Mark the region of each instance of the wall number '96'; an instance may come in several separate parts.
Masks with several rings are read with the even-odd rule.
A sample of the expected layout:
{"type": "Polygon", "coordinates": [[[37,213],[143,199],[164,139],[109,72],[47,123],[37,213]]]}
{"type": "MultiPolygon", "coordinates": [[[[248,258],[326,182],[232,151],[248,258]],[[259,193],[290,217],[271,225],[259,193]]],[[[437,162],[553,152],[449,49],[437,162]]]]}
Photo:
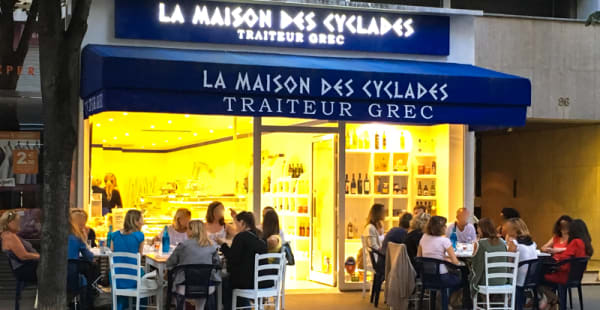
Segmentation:
{"type": "Polygon", "coordinates": [[[558,102],[558,106],[565,107],[571,106],[570,105],[570,98],[568,97],[559,97],[558,102]]]}

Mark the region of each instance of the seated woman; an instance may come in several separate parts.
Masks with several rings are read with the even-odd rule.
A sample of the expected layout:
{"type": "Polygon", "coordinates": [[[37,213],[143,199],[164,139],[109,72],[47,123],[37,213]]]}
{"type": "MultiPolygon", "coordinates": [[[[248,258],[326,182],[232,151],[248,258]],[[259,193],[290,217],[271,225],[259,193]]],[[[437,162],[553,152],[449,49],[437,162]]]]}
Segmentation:
{"type": "Polygon", "coordinates": [[[555,254],[563,252],[566,249],[569,242],[569,226],[572,221],[572,218],[566,215],[562,215],[556,222],[553,229],[553,236],[543,247],[542,245],[541,251],[554,255],[555,254]]]}
{"type": "MultiPolygon", "coordinates": [[[[450,240],[445,236],[446,232],[446,218],[438,216],[433,216],[426,225],[425,232],[420,241],[417,256],[420,257],[432,258],[440,260],[445,260],[456,265],[461,264],[456,256],[450,240]]],[[[461,287],[461,278],[458,274],[450,273],[445,265],[440,265],[440,280],[446,287],[461,287]]]]}
{"type": "MultiPolygon", "coordinates": [[[[87,215],[83,209],[71,209],[70,214],[70,233],[68,237],[68,260],[83,260],[91,263],[94,257],[88,248],[87,243],[88,236],[84,229],[87,218],[87,215]]],[[[76,290],[82,287],[87,287],[87,294],[81,294],[82,300],[82,304],[92,310],[93,304],[92,295],[93,289],[90,285],[97,278],[98,272],[96,268],[89,268],[85,267],[80,264],[74,264],[70,263],[68,266],[68,280],[68,284],[72,290],[76,290]],[[86,276],[79,281],[80,275],[86,276]]]]}
{"type": "Polygon", "coordinates": [[[387,249],[387,243],[391,242],[400,244],[405,242],[408,231],[410,228],[410,223],[413,217],[411,213],[403,213],[399,220],[399,227],[395,227],[390,230],[386,233],[382,245],[381,253],[385,254],[387,249]]]}
{"type": "MultiPolygon", "coordinates": [[[[591,257],[593,254],[593,248],[591,242],[591,237],[584,221],[580,219],[576,219],[571,222],[569,226],[569,241],[565,250],[559,253],[556,253],[553,257],[556,262],[560,262],[571,258],[586,257],[591,257]]],[[[545,281],[553,286],[557,284],[564,284],[567,282],[570,269],[570,264],[563,264],[556,272],[550,273],[545,275],[545,281]]],[[[543,291],[547,298],[549,304],[553,304],[559,302],[553,290],[545,286],[544,287],[543,291]]]]}
{"type": "MultiPolygon", "coordinates": [[[[537,246],[531,237],[527,226],[523,220],[519,218],[510,218],[505,223],[503,231],[507,234],[505,238],[508,251],[519,253],[519,261],[521,262],[538,258],[537,257],[537,246]]],[[[518,271],[517,278],[517,287],[523,287],[528,270],[528,266],[521,266],[518,271]]],[[[517,300],[523,300],[521,295],[522,290],[517,290],[517,300]]]]}
{"type": "Polygon", "coordinates": [[[282,243],[282,238],[281,240],[279,221],[277,213],[274,211],[268,211],[264,214],[263,227],[263,239],[267,244],[267,251],[270,253],[277,253],[281,251],[282,243]]]}
{"type": "MultiPolygon", "coordinates": [[[[191,219],[191,211],[185,208],[181,208],[176,211],[174,216],[172,224],[167,227],[167,233],[168,231],[170,245],[174,246],[188,239],[188,224],[191,219]]],[[[162,241],[162,232],[152,240],[162,241]]]]}
{"type": "MultiPolygon", "coordinates": [[[[480,285],[486,285],[485,276],[485,253],[494,252],[506,252],[507,250],[505,243],[502,239],[497,236],[496,226],[490,218],[482,218],[478,224],[478,229],[479,241],[474,244],[474,254],[471,263],[472,271],[470,275],[471,297],[476,296],[480,285]]],[[[505,284],[504,279],[490,279],[489,281],[490,285],[500,285],[505,284]]]]}
{"type": "MultiPolygon", "coordinates": [[[[224,205],[220,201],[215,201],[208,205],[206,216],[206,227],[207,233],[209,238],[213,244],[217,244],[218,239],[226,240],[232,238],[236,233],[235,228],[230,225],[226,224],[224,219],[225,209],[224,205]]],[[[232,209],[232,217],[237,215],[232,209]]]]}
{"type": "Polygon", "coordinates": [[[406,246],[407,253],[414,267],[415,259],[416,255],[417,257],[418,247],[421,239],[423,235],[423,231],[431,216],[426,213],[421,213],[418,215],[414,216],[410,223],[410,227],[404,243],[406,246]]]}
{"type": "Polygon", "coordinates": [[[20,215],[15,211],[5,211],[0,218],[0,239],[2,251],[8,255],[12,267],[18,278],[28,283],[37,283],[37,276],[36,272],[40,256],[30,243],[17,235],[20,229],[20,215]]]}
{"type": "Polygon", "coordinates": [[[367,219],[367,223],[363,232],[362,236],[367,239],[367,246],[374,249],[379,250],[381,249],[384,236],[383,220],[385,219],[385,212],[384,205],[380,204],[374,204],[371,208],[367,219]]]}
{"type": "MultiPolygon", "coordinates": [[[[143,219],[141,211],[137,210],[129,210],[126,214],[124,221],[124,225],[123,229],[113,232],[111,236],[112,240],[111,249],[114,252],[123,252],[143,255],[144,235],[141,231],[143,224],[143,219]]],[[[119,289],[137,288],[135,281],[126,279],[119,279],[116,284],[119,289]]],[[[119,296],[118,303],[118,309],[121,310],[128,304],[127,298],[119,296]]],[[[136,262],[128,258],[119,258],[115,259],[115,263],[127,263],[132,264],[136,262]]],[[[124,270],[123,274],[135,275],[134,271],[128,269],[124,270]]]]}
{"type": "MultiPolygon", "coordinates": [[[[217,247],[211,244],[205,229],[205,225],[199,220],[189,221],[187,235],[188,233],[188,239],[178,244],[172,254],[167,261],[167,268],[171,270],[177,266],[181,265],[200,264],[207,264],[220,265],[220,259],[217,253],[217,247]]],[[[183,270],[181,270],[173,277],[173,291],[177,293],[177,310],[181,310],[185,309],[185,277],[183,270]]],[[[203,309],[207,299],[195,299],[195,310],[203,309]]],[[[215,269],[211,279],[215,282],[221,282],[220,273],[215,269]]],[[[209,294],[213,294],[215,290],[215,286],[210,286],[209,294]]]]}
{"type": "MultiPolygon", "coordinates": [[[[271,206],[267,206],[263,208],[262,212],[263,222],[265,218],[267,213],[270,211],[275,212],[276,216],[277,214],[276,210],[272,207],[271,206]]],[[[285,243],[286,240],[284,232],[282,229],[279,229],[279,235],[282,243],[285,243]]],[[[263,226],[262,225],[259,227],[257,227],[261,230],[263,230],[263,226]]]]}
{"type": "MultiPolygon", "coordinates": [[[[215,241],[221,246],[221,250],[226,259],[227,265],[227,269],[230,275],[229,279],[224,279],[223,284],[223,289],[225,310],[231,309],[231,298],[233,289],[254,289],[254,283],[255,254],[263,254],[267,252],[267,244],[261,239],[260,234],[256,227],[254,216],[251,212],[244,212],[236,214],[235,221],[238,233],[234,238],[231,246],[228,246],[225,239],[220,238],[215,241]]],[[[240,299],[239,306],[249,306],[249,301],[243,298],[240,299]]]]}

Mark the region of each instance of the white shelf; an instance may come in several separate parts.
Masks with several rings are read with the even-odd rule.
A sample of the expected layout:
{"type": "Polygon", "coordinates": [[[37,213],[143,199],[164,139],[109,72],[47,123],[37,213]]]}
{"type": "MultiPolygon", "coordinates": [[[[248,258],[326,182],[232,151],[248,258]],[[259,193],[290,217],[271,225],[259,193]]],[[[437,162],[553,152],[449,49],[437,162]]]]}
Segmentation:
{"type": "Polygon", "coordinates": [[[379,172],[377,171],[372,173],[374,174],[372,175],[377,176],[389,176],[393,174],[392,172],[379,172]]]}
{"type": "Polygon", "coordinates": [[[392,198],[395,199],[407,199],[410,197],[407,195],[392,195],[392,198]]]}
{"type": "Polygon", "coordinates": [[[308,194],[303,194],[285,193],[263,193],[263,197],[264,196],[267,198],[287,198],[302,199],[306,199],[308,198],[308,194]]]}
{"type": "Polygon", "coordinates": [[[346,153],[361,154],[368,154],[372,153],[372,150],[364,149],[346,149],[346,153]]]}
{"type": "Polygon", "coordinates": [[[393,172],[392,175],[395,176],[408,176],[411,174],[408,172],[401,172],[395,171],[397,172],[393,172]]]}
{"type": "Polygon", "coordinates": [[[437,177],[437,175],[417,175],[416,178],[419,179],[436,179],[437,177]]]}
{"type": "Polygon", "coordinates": [[[360,194],[362,195],[356,194],[345,194],[345,197],[349,199],[361,199],[370,198],[373,196],[369,194],[370,195],[360,194]]]}
{"type": "Polygon", "coordinates": [[[418,196],[417,195],[416,200],[437,200],[437,197],[435,196],[418,196]]]}
{"type": "Polygon", "coordinates": [[[419,157],[436,157],[438,156],[434,153],[418,153],[414,156],[419,157]]]}

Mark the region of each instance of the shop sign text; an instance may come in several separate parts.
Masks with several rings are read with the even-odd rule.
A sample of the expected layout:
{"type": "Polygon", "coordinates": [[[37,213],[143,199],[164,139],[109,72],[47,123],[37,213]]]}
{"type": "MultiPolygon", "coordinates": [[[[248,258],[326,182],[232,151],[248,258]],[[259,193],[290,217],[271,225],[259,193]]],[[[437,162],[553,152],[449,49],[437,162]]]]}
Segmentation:
{"type": "Polygon", "coordinates": [[[115,20],[116,36],[120,38],[168,40],[178,41],[287,47],[336,49],[378,52],[442,55],[449,55],[449,18],[445,16],[432,16],[401,14],[331,8],[319,8],[257,3],[243,3],[216,1],[186,0],[172,1],[139,1],[117,0],[115,6],[115,20]]]}

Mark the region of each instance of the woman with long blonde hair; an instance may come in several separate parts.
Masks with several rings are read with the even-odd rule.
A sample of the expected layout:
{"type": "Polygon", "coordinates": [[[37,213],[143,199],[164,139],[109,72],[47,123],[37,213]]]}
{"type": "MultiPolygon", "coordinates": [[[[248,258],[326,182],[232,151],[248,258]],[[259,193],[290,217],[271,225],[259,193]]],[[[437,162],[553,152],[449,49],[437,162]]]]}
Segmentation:
{"type": "Polygon", "coordinates": [[[37,279],[36,272],[40,256],[30,243],[17,235],[20,229],[20,217],[18,212],[14,210],[4,211],[0,217],[0,233],[1,249],[8,257],[14,270],[13,271],[19,278],[29,283],[37,283],[37,279]]]}
{"type": "MultiPolygon", "coordinates": [[[[189,222],[187,231],[188,239],[178,244],[178,245],[167,261],[167,268],[171,270],[179,265],[202,264],[207,264],[220,265],[220,260],[217,254],[217,247],[212,244],[208,237],[206,226],[201,220],[194,220],[189,222]]],[[[185,293],[185,273],[181,270],[174,275],[173,290],[176,294],[177,300],[177,309],[184,309],[185,299],[184,295],[185,293]]],[[[204,309],[205,299],[196,299],[195,306],[197,310],[204,309]]],[[[221,282],[219,274],[214,269],[211,279],[215,282],[221,282]]],[[[211,286],[209,290],[211,294],[214,292],[214,286],[211,286]]]]}
{"type": "Polygon", "coordinates": [[[104,178],[105,187],[104,190],[102,202],[102,212],[104,217],[107,213],[111,213],[113,208],[117,207],[118,208],[122,208],[123,206],[121,197],[120,193],[118,189],[116,176],[112,173],[107,173],[104,178]]]}

